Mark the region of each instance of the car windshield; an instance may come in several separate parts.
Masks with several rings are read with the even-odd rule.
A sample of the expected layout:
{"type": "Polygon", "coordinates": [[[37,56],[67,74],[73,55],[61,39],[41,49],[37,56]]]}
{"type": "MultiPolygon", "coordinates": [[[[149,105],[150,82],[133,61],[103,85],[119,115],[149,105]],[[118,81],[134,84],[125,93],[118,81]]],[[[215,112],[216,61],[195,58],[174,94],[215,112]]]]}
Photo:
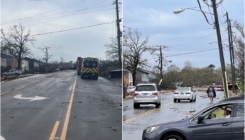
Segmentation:
{"type": "Polygon", "coordinates": [[[179,87],[175,90],[180,91],[188,91],[189,89],[189,87],[179,87]]]}
{"type": "Polygon", "coordinates": [[[154,86],[152,85],[141,85],[136,87],[136,91],[155,91],[156,90],[154,86]]]}

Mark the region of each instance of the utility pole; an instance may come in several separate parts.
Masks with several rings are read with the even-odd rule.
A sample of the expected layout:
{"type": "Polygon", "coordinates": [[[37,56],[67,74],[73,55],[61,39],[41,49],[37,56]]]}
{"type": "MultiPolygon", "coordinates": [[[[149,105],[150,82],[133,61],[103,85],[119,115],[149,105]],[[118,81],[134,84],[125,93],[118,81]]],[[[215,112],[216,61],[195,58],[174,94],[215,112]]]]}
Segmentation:
{"type": "Polygon", "coordinates": [[[216,31],[217,35],[218,43],[220,58],[222,72],[223,80],[224,85],[223,85],[225,96],[225,98],[228,98],[227,80],[226,75],[225,63],[224,58],[223,52],[222,41],[220,33],[220,29],[219,25],[218,16],[216,4],[216,0],[210,0],[212,1],[212,5],[214,14],[215,23],[216,31]]]}
{"type": "Polygon", "coordinates": [[[118,47],[118,51],[119,59],[118,57],[119,65],[119,69],[123,68],[122,67],[121,52],[121,48],[120,39],[122,35],[120,29],[120,25],[118,24],[122,21],[119,19],[119,11],[118,4],[118,0],[116,0],[116,11],[117,19],[116,24],[117,22],[117,39],[118,47]]]}
{"type": "Polygon", "coordinates": [[[228,16],[228,12],[226,12],[226,16],[227,20],[226,19],[227,25],[228,37],[229,45],[230,59],[231,66],[232,80],[232,86],[233,94],[235,89],[234,87],[235,83],[233,82],[235,82],[235,78],[234,74],[235,76],[234,63],[234,54],[231,52],[233,52],[232,49],[233,51],[232,37],[231,26],[230,21],[228,16]]]}
{"type": "Polygon", "coordinates": [[[163,72],[163,68],[162,59],[163,61],[162,56],[162,46],[160,46],[160,55],[159,59],[160,65],[160,78],[163,79],[163,75],[162,70],[163,72]]]}
{"type": "Polygon", "coordinates": [[[45,55],[43,59],[45,60],[46,64],[45,72],[47,73],[48,67],[48,59],[53,55],[49,55],[48,53],[48,49],[51,47],[45,46],[42,48],[37,48],[40,49],[44,52],[45,52],[45,55]]]}

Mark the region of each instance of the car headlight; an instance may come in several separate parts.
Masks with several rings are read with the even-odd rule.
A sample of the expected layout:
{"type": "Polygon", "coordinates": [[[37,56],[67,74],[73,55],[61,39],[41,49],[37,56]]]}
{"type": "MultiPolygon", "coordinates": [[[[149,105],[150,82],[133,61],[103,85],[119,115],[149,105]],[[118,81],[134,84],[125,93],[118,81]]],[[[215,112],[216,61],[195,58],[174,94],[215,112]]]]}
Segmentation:
{"type": "Polygon", "coordinates": [[[146,133],[150,133],[158,129],[159,127],[160,129],[160,125],[158,126],[153,126],[146,129],[146,133]]]}

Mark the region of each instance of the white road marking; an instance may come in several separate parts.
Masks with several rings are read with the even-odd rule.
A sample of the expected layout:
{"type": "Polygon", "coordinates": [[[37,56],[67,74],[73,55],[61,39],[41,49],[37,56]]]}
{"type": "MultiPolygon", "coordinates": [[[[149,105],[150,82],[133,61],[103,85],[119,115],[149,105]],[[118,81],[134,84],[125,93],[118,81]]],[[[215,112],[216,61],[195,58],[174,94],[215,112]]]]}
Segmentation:
{"type": "Polygon", "coordinates": [[[43,100],[48,98],[46,97],[37,96],[33,97],[22,97],[21,98],[22,94],[20,94],[15,96],[12,98],[20,99],[24,99],[32,101],[39,100],[43,100]]]}
{"type": "Polygon", "coordinates": [[[70,86],[69,90],[73,89],[72,88],[72,86],[70,86]]]}

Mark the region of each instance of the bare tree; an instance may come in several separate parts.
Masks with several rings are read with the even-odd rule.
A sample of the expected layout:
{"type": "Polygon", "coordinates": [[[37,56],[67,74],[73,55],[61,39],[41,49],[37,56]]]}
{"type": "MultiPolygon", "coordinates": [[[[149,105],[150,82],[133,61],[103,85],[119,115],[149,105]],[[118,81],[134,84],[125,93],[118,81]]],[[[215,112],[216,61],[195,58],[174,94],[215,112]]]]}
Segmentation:
{"type": "Polygon", "coordinates": [[[1,35],[2,33],[1,39],[4,44],[5,42],[5,49],[7,49],[8,53],[13,56],[18,60],[18,69],[21,69],[21,59],[26,56],[31,55],[31,51],[30,50],[27,46],[27,43],[31,43],[33,45],[35,38],[34,37],[30,35],[30,29],[26,32],[25,33],[25,29],[20,23],[19,26],[15,25],[9,29],[9,32],[5,34],[4,30],[2,28],[1,31],[1,35]]]}
{"type": "Polygon", "coordinates": [[[245,31],[242,25],[235,21],[234,24],[235,28],[239,31],[240,35],[241,36],[237,36],[237,34],[234,38],[235,44],[234,50],[236,62],[236,68],[238,77],[240,77],[244,82],[244,45],[245,31]]]}
{"type": "MultiPolygon", "coordinates": [[[[115,38],[111,38],[111,43],[110,44],[106,44],[104,45],[107,49],[106,53],[105,51],[107,58],[108,58],[112,60],[118,60],[119,54],[118,55],[118,50],[117,39],[115,38]]],[[[120,52],[122,52],[121,50],[120,52]]]]}
{"type": "Polygon", "coordinates": [[[124,67],[132,73],[133,81],[133,85],[137,84],[136,83],[136,71],[138,67],[148,67],[147,62],[149,61],[145,58],[143,58],[143,54],[146,52],[148,52],[152,51],[152,48],[147,45],[148,41],[148,37],[146,37],[143,39],[142,40],[141,34],[137,29],[133,30],[133,32],[130,28],[125,34],[123,40],[124,52],[123,57],[124,55],[124,67]]]}

